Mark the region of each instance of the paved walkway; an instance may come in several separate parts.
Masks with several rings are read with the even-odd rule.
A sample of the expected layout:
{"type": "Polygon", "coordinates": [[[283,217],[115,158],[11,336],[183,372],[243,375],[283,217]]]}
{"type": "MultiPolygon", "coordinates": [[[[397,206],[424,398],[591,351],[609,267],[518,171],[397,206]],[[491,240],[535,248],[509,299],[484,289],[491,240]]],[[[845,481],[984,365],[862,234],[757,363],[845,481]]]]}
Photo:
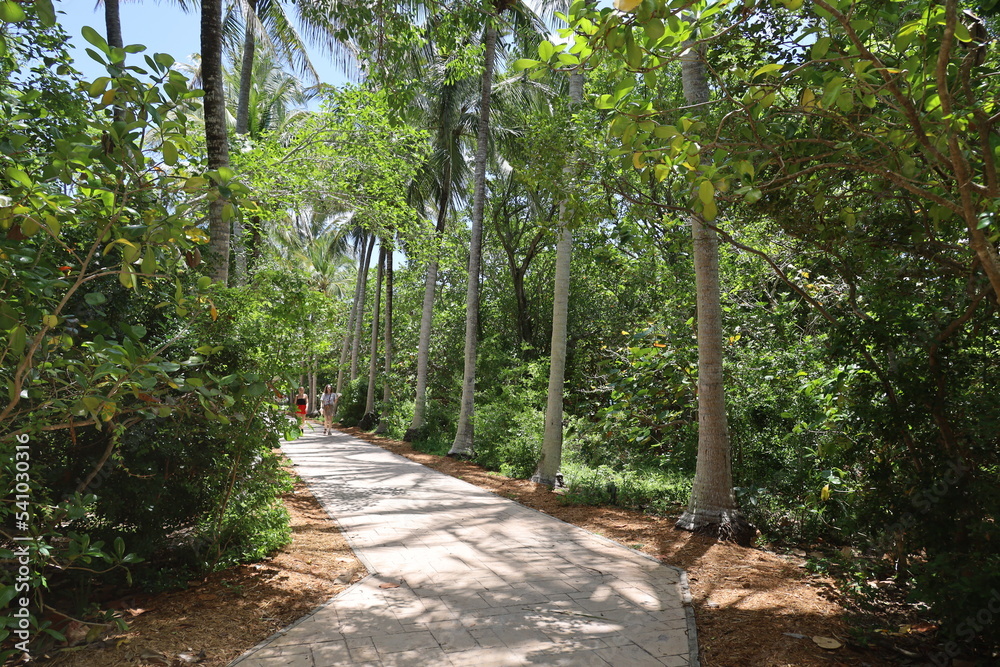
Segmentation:
{"type": "Polygon", "coordinates": [[[329,515],[337,520],[370,575],[232,663],[233,667],[327,667],[337,665],[489,666],[544,665],[639,667],[647,665],[692,666],[698,665],[694,624],[683,572],[616,543],[344,434],[325,436],[318,430],[282,447],[329,515]]]}

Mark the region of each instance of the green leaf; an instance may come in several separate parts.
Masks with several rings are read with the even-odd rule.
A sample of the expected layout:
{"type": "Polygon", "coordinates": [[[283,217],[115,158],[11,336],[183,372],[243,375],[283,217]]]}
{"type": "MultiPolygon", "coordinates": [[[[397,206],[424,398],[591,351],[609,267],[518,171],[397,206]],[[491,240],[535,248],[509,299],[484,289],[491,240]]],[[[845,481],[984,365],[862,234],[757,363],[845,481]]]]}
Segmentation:
{"type": "Polygon", "coordinates": [[[11,166],[6,169],[6,177],[13,183],[18,183],[30,189],[33,185],[33,184],[27,173],[15,167],[11,166]]]}
{"type": "Polygon", "coordinates": [[[204,290],[208,289],[211,285],[212,281],[211,277],[207,276],[202,276],[198,278],[197,285],[199,290],[204,290]]]}
{"type": "Polygon", "coordinates": [[[220,167],[218,170],[219,177],[221,180],[221,184],[225,184],[229,182],[236,176],[236,172],[232,168],[226,167],[220,167]]]}
{"type": "Polygon", "coordinates": [[[665,27],[662,21],[658,18],[651,18],[643,27],[647,38],[655,41],[660,39],[665,33],[665,27]]]}
{"type": "Polygon", "coordinates": [[[142,273],[149,275],[155,274],[157,268],[157,264],[153,250],[151,246],[147,245],[145,249],[141,266],[142,273]]]}
{"type": "Polygon", "coordinates": [[[55,25],[57,21],[56,14],[51,0],[35,0],[35,7],[39,20],[43,27],[51,27],[55,25]]]}
{"type": "Polygon", "coordinates": [[[169,166],[175,165],[178,158],[178,152],[174,142],[164,140],[161,149],[164,162],[169,166]]]}
{"type": "Polygon", "coordinates": [[[516,72],[522,71],[526,69],[535,67],[541,64],[541,61],[530,59],[525,58],[516,60],[513,64],[513,70],[516,72]]]}
{"type": "Polygon", "coordinates": [[[132,243],[123,239],[119,239],[119,243],[121,244],[124,260],[130,264],[138,260],[141,252],[141,246],[132,243]]]}
{"type": "Polygon", "coordinates": [[[22,325],[13,329],[9,337],[9,347],[16,355],[20,355],[24,350],[26,343],[26,328],[22,325]]]}
{"type": "Polygon", "coordinates": [[[699,190],[698,195],[704,207],[707,206],[714,201],[714,197],[715,189],[713,183],[709,180],[704,178],[699,185],[699,190]]]}
{"type": "Polygon", "coordinates": [[[102,293],[98,292],[93,292],[85,295],[84,298],[87,304],[93,306],[97,306],[102,304],[106,302],[107,300],[106,296],[102,293]]]}
{"type": "Polygon", "coordinates": [[[89,26],[83,26],[81,33],[84,39],[107,55],[110,55],[110,48],[106,40],[95,30],[89,26]]]}
{"type": "Polygon", "coordinates": [[[714,221],[717,216],[717,208],[714,199],[707,204],[703,207],[702,215],[705,221],[708,222],[714,221]]]}
{"type": "Polygon", "coordinates": [[[811,58],[814,60],[819,60],[824,59],[827,55],[831,41],[831,37],[821,37],[814,43],[811,49],[811,58]]]}
{"type": "Polygon", "coordinates": [[[131,288],[135,286],[134,274],[130,265],[126,262],[124,262],[119,273],[119,280],[122,285],[127,288],[131,288]]]}
{"type": "Polygon", "coordinates": [[[770,63],[759,68],[755,71],[751,77],[751,80],[763,74],[767,74],[773,72],[779,71],[783,66],[777,63],[770,63]]]}
{"type": "Polygon", "coordinates": [[[634,69],[638,69],[642,66],[643,56],[642,49],[634,40],[630,31],[626,35],[626,60],[629,66],[634,69]]]}
{"type": "Polygon", "coordinates": [[[26,20],[27,16],[22,7],[15,2],[9,0],[0,2],[0,20],[10,23],[20,22],[26,20]]]}
{"type": "Polygon", "coordinates": [[[543,40],[538,47],[539,58],[543,61],[549,61],[554,54],[556,50],[554,45],[549,40],[543,40]]]}
{"type": "Polygon", "coordinates": [[[594,103],[595,108],[600,109],[612,109],[615,107],[614,96],[605,94],[596,99],[594,103]]]}

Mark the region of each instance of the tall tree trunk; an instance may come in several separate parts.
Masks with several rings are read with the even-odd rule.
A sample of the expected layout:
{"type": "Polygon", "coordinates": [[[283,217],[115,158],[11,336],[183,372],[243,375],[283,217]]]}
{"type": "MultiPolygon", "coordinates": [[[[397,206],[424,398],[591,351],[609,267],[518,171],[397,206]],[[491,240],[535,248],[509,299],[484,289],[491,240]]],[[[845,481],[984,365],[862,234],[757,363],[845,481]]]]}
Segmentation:
{"type": "MultiPolygon", "coordinates": [[[[120,16],[120,5],[119,0],[105,0],[104,5],[105,14],[106,36],[108,45],[113,48],[124,48],[120,16]]],[[[120,106],[116,104],[113,109],[113,120],[119,122],[124,121],[125,117],[124,109],[120,106]]]]}
{"type": "Polygon", "coordinates": [[[444,171],[441,194],[438,205],[438,214],[435,233],[433,255],[427,266],[418,343],[416,381],[416,392],[413,418],[404,436],[404,440],[409,441],[420,438],[426,411],[426,395],[429,358],[429,350],[438,265],[438,255],[440,243],[450,207],[451,195],[451,162],[449,158],[444,171]]]}
{"type": "MultiPolygon", "coordinates": [[[[228,141],[226,126],[225,96],[222,72],[222,0],[201,0],[201,65],[204,94],[204,120],[209,170],[216,170],[229,166],[228,141]]],[[[208,216],[211,253],[209,260],[209,269],[214,280],[225,285],[228,281],[230,252],[230,222],[224,219],[223,212],[227,200],[216,189],[217,198],[209,204],[208,216]]]]}
{"type": "Polygon", "coordinates": [[[249,132],[249,103],[252,84],[256,44],[253,26],[256,20],[257,0],[246,0],[245,15],[244,20],[245,24],[244,43],[241,61],[240,78],[240,87],[238,93],[238,99],[235,130],[237,134],[245,134],[249,132]]]}
{"type": "MultiPolygon", "coordinates": [[[[688,508],[675,524],[680,529],[701,532],[745,545],[750,545],[755,531],[738,510],[733,492],[730,445],[727,423],[723,375],[722,315],[720,293],[718,241],[715,231],[705,225],[698,215],[689,215],[692,228],[696,291],[698,356],[698,393],[699,441],[695,475],[688,508]]],[[[686,101],[690,105],[706,104],[710,98],[705,66],[701,55],[693,45],[682,58],[682,81],[686,101]]]]}
{"type": "Polygon", "coordinates": [[[448,455],[466,457],[471,455],[474,443],[473,422],[476,369],[477,337],[479,321],[479,287],[482,244],[485,191],[485,179],[488,150],[490,102],[491,98],[497,36],[496,17],[488,15],[484,46],[484,64],[474,179],[474,189],[468,274],[464,369],[460,411],[456,436],[448,455]]]}
{"type": "Polygon", "coordinates": [[[355,291],[342,345],[341,354],[338,367],[338,374],[336,388],[336,393],[342,393],[345,366],[347,363],[355,328],[355,323],[358,316],[358,307],[361,297],[363,286],[363,272],[362,268],[364,252],[364,248],[358,262],[356,277],[355,291]]]}
{"type": "Polygon", "coordinates": [[[106,34],[108,45],[113,48],[123,48],[123,40],[121,26],[119,0],[105,0],[104,5],[105,14],[106,34]]]}
{"type": "MultiPolygon", "coordinates": [[[[382,406],[387,406],[391,399],[391,391],[390,376],[392,368],[392,357],[393,331],[392,327],[393,307],[394,274],[393,265],[393,251],[391,247],[386,253],[385,260],[386,267],[385,312],[383,337],[385,350],[384,357],[383,392],[382,406]]],[[[384,433],[387,428],[387,422],[380,420],[375,433],[384,433]]]]}
{"type": "Polygon", "coordinates": [[[377,418],[375,414],[375,397],[378,351],[378,328],[380,312],[380,301],[385,262],[386,249],[383,241],[380,247],[373,307],[373,318],[371,332],[370,360],[367,393],[366,398],[365,413],[358,427],[368,431],[375,425],[377,418]]]}
{"type": "MultiPolygon", "coordinates": [[[[560,204],[556,267],[554,285],[552,328],[550,351],[550,373],[547,394],[546,414],[541,456],[531,481],[551,487],[555,486],[561,463],[563,436],[562,425],[567,333],[568,302],[571,275],[572,233],[570,226],[575,213],[565,198],[560,204]]],[[[570,73],[570,95],[571,109],[575,110],[582,103],[583,83],[583,72],[578,70],[570,73]]],[[[569,160],[563,173],[570,177],[575,172],[573,160],[569,160]]]]}
{"type": "Polygon", "coordinates": [[[363,262],[361,283],[358,301],[358,307],[351,353],[350,381],[354,381],[357,377],[358,373],[359,354],[361,338],[363,330],[363,326],[364,310],[367,290],[366,287],[371,256],[376,240],[376,236],[372,235],[364,255],[363,262]]]}
{"type": "MultiPolygon", "coordinates": [[[[257,0],[246,0],[245,15],[245,30],[240,72],[240,85],[238,93],[238,100],[235,129],[237,134],[244,135],[249,132],[249,101],[252,82],[252,72],[255,55],[255,38],[253,30],[253,23],[256,19],[257,0]]],[[[233,221],[233,237],[232,244],[234,255],[234,276],[236,284],[245,284],[248,273],[247,243],[244,237],[244,227],[239,217],[235,217],[233,221]]]]}

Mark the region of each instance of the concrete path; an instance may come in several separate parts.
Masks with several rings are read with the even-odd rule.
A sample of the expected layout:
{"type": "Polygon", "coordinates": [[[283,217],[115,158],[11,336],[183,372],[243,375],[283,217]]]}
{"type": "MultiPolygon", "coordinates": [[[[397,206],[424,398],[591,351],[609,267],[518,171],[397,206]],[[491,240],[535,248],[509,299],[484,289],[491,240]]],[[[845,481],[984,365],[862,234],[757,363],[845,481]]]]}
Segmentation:
{"type": "Polygon", "coordinates": [[[544,665],[639,667],[647,665],[697,666],[695,628],[683,572],[616,543],[344,434],[322,436],[320,429],[282,447],[329,515],[338,521],[356,553],[372,574],[232,663],[233,667],[327,667],[337,665],[489,666],[544,665]]]}

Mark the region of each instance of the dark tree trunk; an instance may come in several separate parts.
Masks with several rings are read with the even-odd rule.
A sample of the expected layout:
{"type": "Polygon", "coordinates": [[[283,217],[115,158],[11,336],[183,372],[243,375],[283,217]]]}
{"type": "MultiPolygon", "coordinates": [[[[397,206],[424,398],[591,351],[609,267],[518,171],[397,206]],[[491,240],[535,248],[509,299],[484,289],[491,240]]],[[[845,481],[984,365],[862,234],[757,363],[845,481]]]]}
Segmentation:
{"type": "Polygon", "coordinates": [[[123,48],[123,40],[121,26],[119,6],[119,0],[105,0],[104,4],[107,39],[109,46],[116,48],[123,48]]]}
{"type": "MultiPolygon", "coordinates": [[[[226,126],[225,96],[222,71],[222,0],[201,0],[201,63],[203,88],[205,92],[204,101],[204,118],[209,170],[217,170],[229,166],[228,141],[226,126]]],[[[215,281],[224,284],[228,283],[230,248],[230,222],[223,217],[223,210],[227,202],[220,194],[209,206],[209,231],[211,242],[210,272],[215,281]]]]}
{"type": "Polygon", "coordinates": [[[247,0],[245,23],[245,32],[240,74],[240,88],[238,92],[238,101],[235,130],[237,134],[246,134],[249,130],[249,103],[252,80],[252,71],[255,55],[255,38],[253,28],[253,23],[256,19],[257,0],[247,0]]]}
{"type": "MultiPolygon", "coordinates": [[[[121,25],[119,0],[105,0],[104,6],[105,12],[106,36],[109,46],[113,48],[124,48],[121,25]]],[[[115,104],[113,112],[113,119],[117,122],[123,122],[125,119],[124,109],[115,104]]]]}

